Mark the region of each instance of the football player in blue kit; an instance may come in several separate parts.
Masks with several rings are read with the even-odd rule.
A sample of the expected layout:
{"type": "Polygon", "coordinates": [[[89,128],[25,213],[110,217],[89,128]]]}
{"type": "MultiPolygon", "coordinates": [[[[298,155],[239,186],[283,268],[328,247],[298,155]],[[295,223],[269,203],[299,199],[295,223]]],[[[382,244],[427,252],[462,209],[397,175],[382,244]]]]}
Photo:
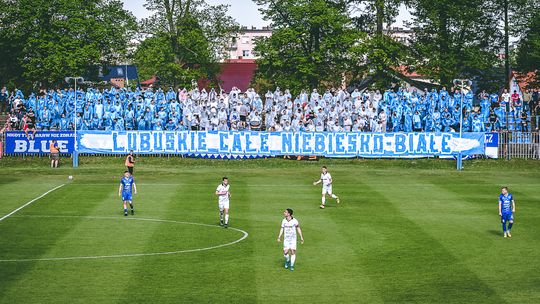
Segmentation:
{"type": "Polygon", "coordinates": [[[504,186],[501,190],[501,193],[499,197],[499,215],[501,219],[503,231],[503,237],[512,237],[510,232],[513,225],[513,214],[515,211],[515,204],[514,199],[512,194],[508,192],[508,188],[504,186]],[[508,227],[506,226],[508,222],[508,227]]]}
{"type": "Polygon", "coordinates": [[[133,177],[129,171],[125,171],[120,183],[118,194],[122,197],[124,212],[124,216],[127,216],[128,214],[127,204],[129,203],[132,216],[134,213],[134,209],[132,201],[132,194],[137,194],[137,188],[133,177]]]}

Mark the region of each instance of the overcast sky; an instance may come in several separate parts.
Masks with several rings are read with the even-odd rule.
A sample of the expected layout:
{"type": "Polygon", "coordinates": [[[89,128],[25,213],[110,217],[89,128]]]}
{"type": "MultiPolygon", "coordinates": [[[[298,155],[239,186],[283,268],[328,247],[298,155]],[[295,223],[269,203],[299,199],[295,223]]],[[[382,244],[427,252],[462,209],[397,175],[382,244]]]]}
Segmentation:
{"type": "MultiPolygon", "coordinates": [[[[208,3],[213,4],[226,4],[230,5],[228,13],[241,25],[250,27],[255,26],[258,28],[268,25],[269,22],[263,20],[256,4],[250,0],[207,0],[208,3]]],[[[133,12],[133,13],[139,20],[149,16],[150,12],[145,9],[143,5],[146,1],[144,0],[123,0],[124,8],[133,12]]],[[[396,25],[399,26],[403,26],[402,24],[403,20],[410,19],[410,15],[404,7],[401,8],[396,25]]]]}

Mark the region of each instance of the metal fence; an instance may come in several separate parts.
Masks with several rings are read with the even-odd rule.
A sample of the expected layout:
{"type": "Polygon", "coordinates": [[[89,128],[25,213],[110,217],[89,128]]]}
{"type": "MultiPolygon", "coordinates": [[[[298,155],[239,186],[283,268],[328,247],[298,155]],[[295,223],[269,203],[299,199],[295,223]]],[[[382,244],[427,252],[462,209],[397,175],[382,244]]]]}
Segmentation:
{"type": "Polygon", "coordinates": [[[540,159],[540,132],[517,132],[507,131],[499,133],[499,158],[509,159],[514,158],[540,159]]]}

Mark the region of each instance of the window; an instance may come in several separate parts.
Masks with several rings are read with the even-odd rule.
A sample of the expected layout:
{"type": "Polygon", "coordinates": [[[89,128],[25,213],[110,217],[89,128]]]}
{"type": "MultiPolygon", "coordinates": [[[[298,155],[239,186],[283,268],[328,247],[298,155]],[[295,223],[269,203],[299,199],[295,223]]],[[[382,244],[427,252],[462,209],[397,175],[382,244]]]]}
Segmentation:
{"type": "Polygon", "coordinates": [[[249,57],[250,55],[250,51],[248,50],[243,50],[242,52],[242,56],[245,57],[249,57]]]}
{"type": "Polygon", "coordinates": [[[245,44],[249,44],[250,42],[250,37],[248,36],[243,36],[242,39],[242,43],[245,44]]]}
{"type": "Polygon", "coordinates": [[[117,74],[118,76],[122,76],[124,75],[124,71],[123,68],[119,67],[117,69],[117,74]]]}

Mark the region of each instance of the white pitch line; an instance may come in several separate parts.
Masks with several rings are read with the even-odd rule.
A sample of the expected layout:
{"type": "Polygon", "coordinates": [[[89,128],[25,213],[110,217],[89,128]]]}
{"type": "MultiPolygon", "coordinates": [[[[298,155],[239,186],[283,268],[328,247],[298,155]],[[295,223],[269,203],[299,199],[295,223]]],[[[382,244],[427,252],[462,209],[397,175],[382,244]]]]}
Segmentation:
{"type": "MultiPolygon", "coordinates": [[[[0,262],[23,262],[46,261],[78,260],[102,259],[132,257],[154,256],[163,255],[170,255],[184,253],[196,252],[210,250],[233,245],[242,241],[247,238],[249,234],[244,230],[232,227],[227,228],[243,233],[242,237],[234,241],[227,243],[208,247],[164,252],[142,253],[124,254],[112,255],[90,256],[58,257],[30,259],[0,259],[0,262]]],[[[148,221],[170,223],[185,224],[210,227],[221,228],[221,226],[199,223],[181,221],[165,220],[146,218],[125,218],[111,217],[89,216],[73,216],[51,215],[29,215],[25,216],[18,216],[16,217],[39,218],[71,218],[94,219],[130,220],[148,221]]]]}
{"type": "Polygon", "coordinates": [[[36,201],[42,198],[48,194],[66,185],[64,184],[61,185],[56,187],[44,193],[36,198],[35,198],[18,208],[14,210],[10,213],[0,218],[0,222],[14,214],[24,208],[36,201]]]}

